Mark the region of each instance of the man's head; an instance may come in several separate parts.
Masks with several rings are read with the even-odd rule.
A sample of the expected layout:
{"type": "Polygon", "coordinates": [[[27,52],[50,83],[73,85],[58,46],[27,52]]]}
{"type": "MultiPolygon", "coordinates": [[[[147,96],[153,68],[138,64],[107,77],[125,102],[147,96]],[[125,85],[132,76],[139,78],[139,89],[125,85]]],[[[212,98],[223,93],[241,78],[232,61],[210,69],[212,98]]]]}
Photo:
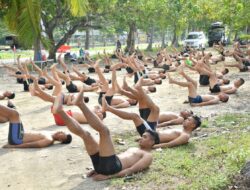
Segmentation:
{"type": "Polygon", "coordinates": [[[152,86],[148,86],[148,91],[152,93],[156,92],[156,87],[152,86]]]}
{"type": "Polygon", "coordinates": [[[166,75],[163,73],[159,73],[161,79],[166,79],[166,75]]]}
{"type": "Polygon", "coordinates": [[[94,110],[94,113],[100,118],[98,119],[104,120],[102,119],[106,118],[106,112],[103,112],[100,106],[95,106],[93,112],[94,110]]]}
{"type": "Polygon", "coordinates": [[[244,79],[241,78],[235,81],[234,82],[234,86],[237,88],[244,84],[245,83],[244,79]]]}
{"type": "Polygon", "coordinates": [[[15,93],[14,92],[6,91],[6,93],[5,91],[3,95],[9,99],[14,99],[15,97],[15,93]]]}
{"type": "Polygon", "coordinates": [[[72,136],[69,134],[67,134],[63,132],[59,131],[60,132],[56,132],[53,136],[53,140],[61,142],[63,144],[67,144],[71,143],[72,139],[72,136]]]}
{"type": "Polygon", "coordinates": [[[180,116],[184,118],[185,119],[186,119],[194,114],[193,113],[190,109],[190,111],[188,110],[184,110],[180,112],[180,116]]]}
{"type": "Polygon", "coordinates": [[[196,116],[189,116],[188,118],[184,120],[183,125],[184,129],[188,129],[193,131],[194,130],[200,126],[201,125],[201,121],[200,117],[196,116]]]}
{"type": "Polygon", "coordinates": [[[229,84],[230,82],[230,80],[225,78],[223,79],[221,80],[223,80],[223,84],[229,84]]]}
{"type": "Polygon", "coordinates": [[[226,68],[222,70],[222,74],[224,75],[228,73],[230,71],[228,70],[230,69],[226,68]]]}
{"type": "Polygon", "coordinates": [[[162,84],[162,80],[159,78],[154,80],[155,84],[162,84]]]}
{"type": "Polygon", "coordinates": [[[225,102],[227,102],[229,99],[229,95],[226,94],[222,92],[218,94],[218,96],[220,100],[220,101],[225,102]]]}
{"type": "Polygon", "coordinates": [[[146,130],[143,134],[140,140],[139,139],[139,144],[140,148],[145,149],[151,149],[154,144],[158,144],[160,143],[159,141],[159,137],[157,132],[150,130],[146,130]]]}
{"type": "Polygon", "coordinates": [[[137,105],[138,101],[134,99],[127,99],[127,100],[131,106],[133,106],[137,105]]]}

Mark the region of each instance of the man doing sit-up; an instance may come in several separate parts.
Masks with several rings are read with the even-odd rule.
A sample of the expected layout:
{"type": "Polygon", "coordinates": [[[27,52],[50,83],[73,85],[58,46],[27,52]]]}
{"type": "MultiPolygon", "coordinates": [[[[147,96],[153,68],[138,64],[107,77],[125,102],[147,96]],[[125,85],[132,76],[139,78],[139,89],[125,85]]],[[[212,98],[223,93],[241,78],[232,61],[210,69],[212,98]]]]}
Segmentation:
{"type": "Polygon", "coordinates": [[[185,74],[183,70],[180,70],[180,75],[181,75],[187,80],[186,82],[182,82],[176,81],[170,77],[170,75],[168,75],[169,77],[169,83],[172,84],[176,84],[183,87],[187,87],[188,89],[188,96],[189,102],[191,105],[192,106],[203,106],[217,104],[221,101],[223,102],[227,102],[229,98],[229,96],[228,95],[224,93],[220,93],[217,95],[198,95],[197,92],[197,82],[195,81],[185,74]]]}
{"type": "Polygon", "coordinates": [[[117,155],[115,152],[114,146],[110,135],[110,131],[96,115],[92,113],[86,105],[82,100],[83,96],[83,89],[79,94],[77,99],[76,99],[75,103],[81,110],[86,117],[90,126],[99,133],[99,142],[96,141],[92,136],[86,129],[81,127],[79,123],[65,113],[62,106],[62,99],[63,95],[58,95],[54,104],[53,113],[59,114],[63,119],[69,130],[81,138],[85,144],[86,150],[90,157],[91,158],[94,169],[88,176],[92,176],[94,180],[104,180],[108,179],[112,177],[121,177],[129,175],[133,173],[138,172],[145,169],[149,167],[152,162],[152,156],[150,152],[149,152],[151,144],[154,144],[155,138],[149,133],[145,133],[140,142],[140,148],[130,148],[126,151],[117,155]]]}
{"type": "Polygon", "coordinates": [[[72,138],[70,134],[68,134],[68,135],[63,132],[28,132],[24,131],[24,130],[19,114],[16,110],[0,105],[0,118],[5,119],[6,122],[9,121],[9,129],[8,140],[8,144],[3,146],[3,148],[42,148],[47,147],[53,144],[54,144],[55,141],[59,141],[63,144],[68,144],[71,142],[72,138]]]}

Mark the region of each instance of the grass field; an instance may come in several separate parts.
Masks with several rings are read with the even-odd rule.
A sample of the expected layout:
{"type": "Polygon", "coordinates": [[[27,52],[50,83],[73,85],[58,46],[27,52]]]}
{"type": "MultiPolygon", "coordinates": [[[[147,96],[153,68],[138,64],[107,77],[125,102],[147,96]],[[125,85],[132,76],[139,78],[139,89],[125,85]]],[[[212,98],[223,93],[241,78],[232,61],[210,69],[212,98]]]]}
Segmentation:
{"type": "MultiPolygon", "coordinates": [[[[153,151],[154,159],[153,163],[149,170],[141,174],[137,174],[129,178],[117,179],[113,179],[111,182],[111,189],[117,189],[126,187],[126,189],[176,189],[180,190],[217,189],[225,189],[231,182],[232,177],[237,174],[242,167],[246,160],[250,158],[250,116],[247,114],[228,114],[219,116],[205,122],[208,124],[200,129],[198,137],[194,137],[192,141],[187,145],[175,148],[153,151]],[[208,135],[203,135],[205,133],[208,135]]],[[[120,146],[122,150],[132,146],[137,146],[133,139],[137,138],[130,133],[123,136],[127,145],[124,147],[120,146]]]]}

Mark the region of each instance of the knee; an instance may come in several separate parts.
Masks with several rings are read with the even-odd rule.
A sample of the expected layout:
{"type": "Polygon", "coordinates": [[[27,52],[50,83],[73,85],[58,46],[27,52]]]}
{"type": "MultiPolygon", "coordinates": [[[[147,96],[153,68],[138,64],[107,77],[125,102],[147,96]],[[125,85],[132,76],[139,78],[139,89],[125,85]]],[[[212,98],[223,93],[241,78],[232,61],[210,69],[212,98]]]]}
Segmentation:
{"type": "Polygon", "coordinates": [[[108,135],[110,135],[110,131],[108,127],[104,125],[103,124],[102,129],[103,130],[99,131],[100,135],[110,136],[108,135]]]}
{"type": "Polygon", "coordinates": [[[141,120],[141,118],[138,114],[134,113],[131,113],[131,117],[133,121],[141,120]]]}
{"type": "Polygon", "coordinates": [[[14,119],[18,119],[19,118],[19,114],[16,110],[12,110],[9,116],[9,118],[14,119]]]}

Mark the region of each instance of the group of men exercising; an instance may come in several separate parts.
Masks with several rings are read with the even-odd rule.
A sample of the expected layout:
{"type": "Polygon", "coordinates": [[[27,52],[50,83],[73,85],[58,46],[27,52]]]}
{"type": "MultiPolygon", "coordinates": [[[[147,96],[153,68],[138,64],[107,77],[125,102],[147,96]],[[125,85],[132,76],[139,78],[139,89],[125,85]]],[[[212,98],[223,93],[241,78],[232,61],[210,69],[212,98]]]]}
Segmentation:
{"type": "MultiPolygon", "coordinates": [[[[151,59],[155,67],[162,69],[161,71],[148,70],[147,65],[150,61],[145,55],[134,54],[126,56],[117,51],[116,56],[120,62],[117,64],[112,64],[105,52],[105,62],[109,64],[109,67],[105,67],[105,72],[112,71],[112,76],[111,80],[106,79],[99,65],[101,60],[93,61],[89,58],[89,67],[93,68],[99,79],[94,79],[79,71],[79,67],[73,66],[74,76],[70,72],[60,55],[58,60],[63,69],[63,73],[58,69],[56,64],[50,67],[51,76],[46,69],[42,70],[30,61],[38,73],[38,77],[31,75],[27,68],[27,64],[21,64],[18,57],[18,68],[16,68],[4,65],[4,67],[14,72],[12,75],[18,78],[17,82],[24,84],[25,90],[29,91],[32,96],[36,96],[45,101],[52,103],[51,110],[57,125],[66,125],[70,132],[80,137],[83,141],[94,168],[88,175],[93,177],[96,180],[103,180],[115,177],[122,177],[137,172],[141,171],[149,167],[153,159],[151,152],[152,149],[174,147],[188,143],[193,131],[201,125],[201,119],[191,111],[183,110],[178,114],[171,112],[160,112],[159,108],[148,95],[156,90],[155,85],[163,83],[161,82],[167,75],[170,84],[176,84],[180,86],[188,88],[188,100],[191,106],[202,106],[216,104],[220,101],[227,102],[229,98],[228,94],[235,93],[244,82],[242,78],[235,81],[233,85],[226,85],[224,75],[226,72],[219,73],[214,73],[209,64],[225,60],[226,53],[223,53],[223,59],[220,58],[211,60],[211,54],[202,52],[190,51],[187,57],[181,53],[169,54],[165,49],[160,51],[155,60],[151,59]],[[138,142],[139,148],[130,148],[126,151],[122,153],[116,154],[113,142],[111,138],[109,128],[104,124],[103,120],[106,116],[106,111],[116,115],[122,119],[133,121],[136,130],[139,134],[140,138],[138,142]],[[198,83],[183,71],[186,68],[196,71],[202,76],[202,85],[208,85],[211,93],[217,93],[217,95],[198,95],[197,91],[198,83]],[[128,85],[125,76],[121,87],[116,80],[116,74],[121,68],[125,68],[129,75],[135,77],[134,86],[128,85]],[[98,100],[100,105],[90,109],[86,104],[90,99],[84,96],[84,92],[95,91],[100,89],[98,100]],[[100,134],[98,143],[87,130],[81,127],[81,123],[87,123],[100,134]],[[187,80],[183,82],[175,80],[168,72],[176,71],[187,80]],[[139,112],[136,113],[129,112],[119,108],[124,108],[138,104],[139,112]],[[65,110],[64,105],[76,105],[82,112],[76,112],[69,110],[65,110]],[[66,94],[62,93],[64,82],[66,85],[66,89],[71,93],[78,93],[78,95],[66,94]],[[182,125],[182,128],[163,128],[170,125],[182,125]],[[79,79],[84,85],[77,85],[72,82],[79,79]],[[53,89],[52,93],[45,92],[45,89],[53,89]],[[114,95],[118,93],[128,98],[124,98],[114,95]],[[157,130],[161,127],[164,130],[157,130]]],[[[53,144],[57,141],[68,145],[72,140],[72,136],[61,131],[53,132],[43,132],[25,131],[18,112],[13,106],[6,106],[0,105],[0,123],[9,122],[9,127],[8,144],[4,145],[4,148],[42,148],[47,147],[53,144]]],[[[0,100],[5,98],[12,99],[15,97],[15,93],[7,91],[0,95],[0,100]]],[[[229,56],[233,56],[241,63],[243,58],[239,59],[239,44],[231,54],[227,52],[229,56]]],[[[214,47],[222,51],[223,47],[219,45],[214,47]]]]}

